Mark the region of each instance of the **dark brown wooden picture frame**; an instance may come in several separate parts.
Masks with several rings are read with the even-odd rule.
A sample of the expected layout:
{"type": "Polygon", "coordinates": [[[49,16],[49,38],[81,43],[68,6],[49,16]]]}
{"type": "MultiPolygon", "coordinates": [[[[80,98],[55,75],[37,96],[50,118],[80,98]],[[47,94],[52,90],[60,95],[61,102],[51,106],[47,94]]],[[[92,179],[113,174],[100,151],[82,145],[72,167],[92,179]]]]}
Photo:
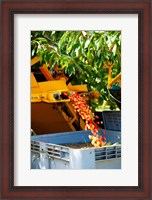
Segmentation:
{"type": "Polygon", "coordinates": [[[150,122],[151,118],[151,108],[150,104],[151,98],[151,59],[152,55],[150,49],[151,45],[152,25],[152,4],[151,0],[84,0],[83,2],[78,0],[66,0],[62,1],[58,0],[44,0],[46,1],[35,0],[31,1],[27,0],[1,0],[1,36],[0,40],[1,48],[1,64],[0,73],[1,77],[0,98],[1,102],[0,106],[1,114],[0,124],[1,130],[0,147],[1,162],[0,160],[1,182],[1,188],[0,199],[53,199],[51,200],[60,199],[119,199],[148,200],[152,199],[152,150],[152,139],[151,129],[152,127],[150,122]],[[139,24],[138,35],[139,39],[138,48],[138,56],[139,68],[138,81],[139,85],[138,94],[138,101],[139,105],[138,109],[139,113],[138,120],[139,124],[138,143],[138,160],[138,178],[139,182],[138,186],[118,186],[97,186],[99,187],[87,186],[63,186],[58,187],[56,186],[45,187],[35,186],[14,186],[14,106],[14,65],[14,20],[14,14],[38,14],[40,13],[44,14],[53,13],[66,14],[70,13],[81,14],[138,14],[139,24]]]}

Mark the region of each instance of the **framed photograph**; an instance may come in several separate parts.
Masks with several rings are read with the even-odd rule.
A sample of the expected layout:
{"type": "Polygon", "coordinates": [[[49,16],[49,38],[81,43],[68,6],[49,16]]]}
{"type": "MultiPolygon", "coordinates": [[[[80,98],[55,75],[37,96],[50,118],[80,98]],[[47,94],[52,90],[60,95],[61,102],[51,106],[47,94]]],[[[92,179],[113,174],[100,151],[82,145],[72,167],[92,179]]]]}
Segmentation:
{"type": "MultiPolygon", "coordinates": [[[[151,55],[150,51],[151,41],[151,0],[105,1],[101,0],[89,1],[54,1],[50,0],[44,1],[21,1],[1,0],[1,68],[1,108],[2,112],[1,119],[1,154],[2,158],[1,165],[1,199],[88,199],[145,199],[150,200],[152,196],[151,188],[152,172],[151,167],[151,127],[150,123],[151,117],[151,55]],[[116,104],[121,112],[121,130],[116,137],[122,142],[110,150],[111,154],[101,152],[98,159],[98,149],[88,151],[91,156],[95,154],[96,163],[92,164],[87,155],[87,150],[83,151],[84,157],[81,157],[79,165],[76,160],[79,156],[72,149],[69,162],[69,147],[65,146],[63,134],[70,130],[84,130],[83,119],[80,124],[80,118],[73,113],[75,121],[71,119],[69,103],[75,94],[78,101],[83,103],[82,96],[87,99],[93,108],[90,99],[95,94],[87,91],[85,85],[88,81],[95,81],[90,90],[98,89],[102,95],[107,95],[101,87],[101,82],[98,78],[99,74],[95,71],[98,67],[103,66],[101,70],[111,71],[112,62],[120,69],[115,73],[116,78],[108,79],[108,90],[115,79],[117,87],[121,87],[121,107],[118,98],[116,104]],[[54,136],[34,136],[34,129],[39,134],[61,132],[62,141],[55,146],[46,142],[45,138],[54,136]],[[48,110],[48,103],[52,104],[51,111],[52,121],[44,116],[40,108],[48,110]],[[81,87],[72,86],[72,74],[77,75],[79,78],[76,86],[81,83],[81,87]],[[101,156],[111,159],[114,167],[109,167],[109,160],[106,165],[102,160],[101,156]],[[107,48],[99,49],[99,44],[104,42],[108,43],[107,48]],[[62,113],[62,119],[56,121],[59,115],[55,117],[57,111],[62,113]],[[87,66],[83,70],[88,70],[83,74],[79,72],[83,66],[87,66]],[[79,44],[72,45],[79,35],[79,44]],[[68,34],[68,38],[65,49],[64,41],[68,34]],[[73,48],[74,61],[70,56],[73,48]],[[58,107],[54,107],[54,102],[59,102],[58,107]],[[65,126],[64,119],[68,122],[69,127],[65,126]],[[78,92],[68,94],[69,90],[78,92]],[[80,44],[84,38],[84,46],[80,44]],[[37,154],[37,147],[40,143],[39,150],[37,154]],[[114,155],[114,150],[117,157],[110,157],[114,155]],[[47,154],[43,152],[47,147],[47,154]],[[68,67],[65,61],[68,58],[68,67]],[[62,106],[64,101],[66,108],[62,106]],[[47,85],[44,80],[49,81],[47,85]],[[31,137],[31,127],[33,132],[31,137]],[[108,54],[104,54],[108,50],[108,54]]],[[[86,107],[85,112],[80,112],[82,118],[87,121],[85,128],[90,130],[96,136],[96,130],[89,127],[97,127],[87,119],[86,107]]],[[[99,147],[104,146],[104,132],[98,139],[99,147]]],[[[81,106],[77,109],[77,104],[72,102],[78,114],[81,106]]]]}

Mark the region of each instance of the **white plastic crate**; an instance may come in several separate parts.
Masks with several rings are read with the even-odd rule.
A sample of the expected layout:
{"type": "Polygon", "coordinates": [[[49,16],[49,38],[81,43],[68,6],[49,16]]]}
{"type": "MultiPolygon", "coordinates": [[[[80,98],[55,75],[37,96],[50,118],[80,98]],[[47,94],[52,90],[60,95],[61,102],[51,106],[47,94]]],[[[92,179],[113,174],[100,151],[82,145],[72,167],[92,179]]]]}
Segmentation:
{"type": "Polygon", "coordinates": [[[107,142],[115,143],[113,145],[96,148],[91,148],[75,149],[63,145],[68,144],[87,143],[90,142],[88,135],[92,135],[90,131],[86,131],[68,132],[52,134],[42,135],[36,136],[32,136],[31,145],[31,168],[34,169],[121,169],[121,133],[117,131],[100,130],[99,135],[103,135],[103,131],[106,131],[106,135],[107,142]]]}

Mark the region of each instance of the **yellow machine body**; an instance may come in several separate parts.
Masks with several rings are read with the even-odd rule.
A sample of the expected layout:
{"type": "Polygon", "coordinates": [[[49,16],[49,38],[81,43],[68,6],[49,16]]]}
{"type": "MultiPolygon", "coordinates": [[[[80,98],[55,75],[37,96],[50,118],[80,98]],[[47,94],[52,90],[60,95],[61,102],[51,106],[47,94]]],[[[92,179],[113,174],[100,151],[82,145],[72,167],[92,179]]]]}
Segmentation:
{"type": "MultiPolygon", "coordinates": [[[[66,78],[62,77],[58,80],[54,80],[46,66],[43,63],[42,67],[39,67],[41,71],[45,77],[47,81],[41,82],[37,82],[36,77],[35,79],[34,73],[31,72],[31,127],[37,135],[38,134],[56,133],[58,132],[75,131],[77,128],[84,129],[85,125],[84,121],[80,118],[74,110],[74,109],[69,99],[61,99],[57,100],[53,97],[55,93],[60,95],[63,92],[73,91],[80,92],[84,92],[84,93],[88,92],[87,87],[88,86],[84,84],[82,85],[72,85],[70,82],[67,86],[66,83],[66,78]]],[[[39,62],[39,58],[35,56],[35,58],[31,60],[31,65],[33,65],[39,62]]]]}

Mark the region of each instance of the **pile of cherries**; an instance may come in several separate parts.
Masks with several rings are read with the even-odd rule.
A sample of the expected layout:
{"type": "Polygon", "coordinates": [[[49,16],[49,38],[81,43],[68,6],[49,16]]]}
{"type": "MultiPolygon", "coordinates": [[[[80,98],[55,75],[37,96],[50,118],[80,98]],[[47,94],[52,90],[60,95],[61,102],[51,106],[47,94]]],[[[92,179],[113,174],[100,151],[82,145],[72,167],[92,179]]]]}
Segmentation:
{"type": "Polygon", "coordinates": [[[85,129],[86,130],[91,130],[93,136],[89,135],[89,139],[93,141],[91,142],[93,146],[98,147],[104,146],[106,143],[106,138],[104,136],[100,136],[98,135],[98,131],[99,129],[97,125],[94,121],[95,118],[98,118],[98,116],[94,116],[94,112],[93,114],[91,110],[92,109],[86,102],[84,98],[79,94],[75,92],[69,92],[68,95],[69,98],[72,103],[72,105],[74,108],[85,122],[86,122],[85,129]]]}

